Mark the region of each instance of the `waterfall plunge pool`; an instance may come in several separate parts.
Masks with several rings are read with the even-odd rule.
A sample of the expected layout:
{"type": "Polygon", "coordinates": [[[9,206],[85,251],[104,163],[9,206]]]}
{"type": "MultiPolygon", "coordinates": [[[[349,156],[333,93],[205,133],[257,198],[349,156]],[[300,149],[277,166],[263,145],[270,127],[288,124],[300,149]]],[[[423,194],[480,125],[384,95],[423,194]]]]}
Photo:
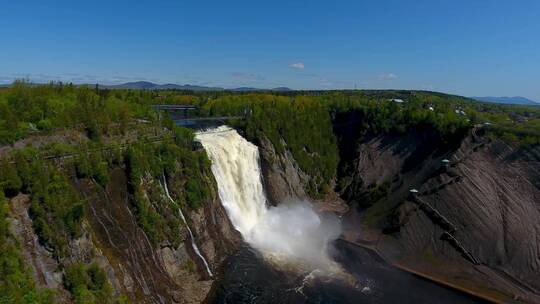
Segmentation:
{"type": "Polygon", "coordinates": [[[334,244],[336,250],[333,258],[360,283],[358,288],[345,284],[340,280],[325,280],[316,276],[310,276],[308,272],[301,273],[282,271],[275,268],[272,264],[267,262],[259,252],[246,244],[234,255],[227,260],[222,278],[216,284],[215,293],[210,302],[218,304],[247,303],[376,303],[449,303],[487,303],[481,300],[402,271],[387,264],[371,252],[363,248],[338,239],[334,244]]]}

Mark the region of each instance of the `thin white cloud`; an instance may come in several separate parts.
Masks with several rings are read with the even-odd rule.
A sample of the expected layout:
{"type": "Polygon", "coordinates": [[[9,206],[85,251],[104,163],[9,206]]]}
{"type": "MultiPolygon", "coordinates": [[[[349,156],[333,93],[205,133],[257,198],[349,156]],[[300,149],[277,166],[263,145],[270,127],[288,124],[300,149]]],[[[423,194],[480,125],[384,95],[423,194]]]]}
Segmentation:
{"type": "Polygon", "coordinates": [[[300,70],[305,68],[305,67],[304,63],[300,62],[296,63],[289,64],[289,67],[295,69],[300,69],[300,70]]]}
{"type": "Polygon", "coordinates": [[[394,80],[398,78],[398,76],[396,74],[392,73],[387,73],[379,75],[379,80],[394,80]]]}

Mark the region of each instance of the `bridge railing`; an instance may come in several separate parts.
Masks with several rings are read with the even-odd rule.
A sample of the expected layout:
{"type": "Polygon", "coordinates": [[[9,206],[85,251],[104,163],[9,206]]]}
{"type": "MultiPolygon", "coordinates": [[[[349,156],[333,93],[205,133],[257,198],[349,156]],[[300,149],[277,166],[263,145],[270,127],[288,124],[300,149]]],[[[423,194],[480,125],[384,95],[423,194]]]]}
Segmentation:
{"type": "Polygon", "coordinates": [[[158,111],[166,111],[171,113],[170,116],[175,121],[201,121],[205,120],[210,121],[224,121],[230,119],[244,119],[252,113],[252,110],[248,108],[244,109],[243,115],[216,116],[205,116],[199,115],[199,109],[197,106],[189,105],[167,104],[156,104],[151,106],[158,111]]]}
{"type": "Polygon", "coordinates": [[[181,105],[163,104],[154,104],[156,105],[152,105],[151,107],[157,110],[161,110],[178,111],[182,111],[186,110],[190,111],[194,110],[198,110],[198,108],[197,106],[189,105],[181,105]]]}

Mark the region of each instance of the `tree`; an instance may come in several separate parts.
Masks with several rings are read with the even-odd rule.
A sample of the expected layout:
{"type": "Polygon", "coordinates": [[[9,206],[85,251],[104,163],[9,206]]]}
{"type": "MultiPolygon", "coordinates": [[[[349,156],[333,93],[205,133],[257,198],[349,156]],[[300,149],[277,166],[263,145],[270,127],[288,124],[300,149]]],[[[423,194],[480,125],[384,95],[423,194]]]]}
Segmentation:
{"type": "Polygon", "coordinates": [[[10,163],[7,159],[3,159],[0,165],[0,186],[7,196],[11,197],[15,195],[19,192],[22,187],[22,182],[13,163],[10,163]]]}

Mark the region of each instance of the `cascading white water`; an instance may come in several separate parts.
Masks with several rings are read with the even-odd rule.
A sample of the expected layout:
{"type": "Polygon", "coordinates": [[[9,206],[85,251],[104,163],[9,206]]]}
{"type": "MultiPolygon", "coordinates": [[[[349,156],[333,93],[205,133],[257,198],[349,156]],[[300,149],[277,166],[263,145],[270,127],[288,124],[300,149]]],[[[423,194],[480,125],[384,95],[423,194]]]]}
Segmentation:
{"type": "MultiPolygon", "coordinates": [[[[181,209],[179,208],[178,207],[178,211],[181,218],[186,226],[187,229],[190,236],[192,247],[197,256],[199,257],[205,266],[207,272],[210,277],[214,277],[207,262],[203,255],[201,253],[195,241],[194,235],[193,234],[181,209]]],[[[168,188],[167,182],[165,178],[165,176],[163,176],[163,186],[167,197],[171,202],[172,204],[176,204],[170,195],[168,188]]]]}
{"type": "Polygon", "coordinates": [[[226,127],[220,127],[206,132],[197,134],[196,138],[201,142],[210,158],[212,162],[212,171],[218,184],[218,190],[221,201],[226,210],[231,221],[237,230],[246,238],[249,236],[250,232],[267,211],[266,206],[266,200],[261,181],[261,176],[258,164],[259,160],[258,152],[258,148],[244,139],[235,131],[226,127]]]}
{"type": "Polygon", "coordinates": [[[219,128],[197,133],[196,139],[201,142],[212,162],[212,171],[217,182],[220,199],[233,225],[242,235],[244,240],[263,253],[281,260],[293,260],[305,262],[313,266],[321,268],[334,265],[327,255],[327,244],[339,235],[340,231],[339,223],[336,219],[323,218],[313,211],[310,204],[303,202],[289,202],[281,204],[277,207],[268,208],[262,184],[262,178],[260,169],[258,148],[246,140],[233,129],[223,126],[219,128]]]}

